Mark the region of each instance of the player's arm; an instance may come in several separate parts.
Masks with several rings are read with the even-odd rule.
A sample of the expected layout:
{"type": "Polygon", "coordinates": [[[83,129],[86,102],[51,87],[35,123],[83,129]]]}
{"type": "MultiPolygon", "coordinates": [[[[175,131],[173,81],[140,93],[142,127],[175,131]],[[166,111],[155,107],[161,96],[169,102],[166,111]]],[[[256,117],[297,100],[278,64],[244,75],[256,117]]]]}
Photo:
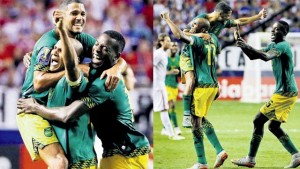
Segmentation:
{"type": "Polygon", "coordinates": [[[61,122],[66,123],[75,119],[90,110],[90,109],[83,101],[77,100],[71,103],[70,105],[63,107],[49,108],[42,105],[38,103],[32,98],[27,98],[29,99],[19,99],[17,105],[17,107],[21,109],[24,113],[31,114],[36,114],[48,120],[58,121],[61,122]]]}
{"type": "Polygon", "coordinates": [[[172,70],[167,70],[166,73],[166,75],[178,75],[180,71],[178,70],[180,69],[170,69],[172,70]]]}
{"type": "Polygon", "coordinates": [[[80,77],[80,71],[78,67],[77,68],[78,61],[78,57],[74,47],[75,45],[78,45],[78,47],[76,46],[76,48],[79,55],[82,51],[82,46],[79,46],[79,42],[78,44],[75,43],[71,44],[71,42],[63,25],[63,19],[60,19],[56,24],[62,43],[62,53],[63,61],[65,68],[65,75],[67,79],[71,82],[73,82],[77,81],[80,77]]]}
{"type": "Polygon", "coordinates": [[[250,17],[239,18],[234,20],[233,25],[234,26],[236,26],[238,24],[241,26],[246,25],[255,21],[260,20],[266,18],[267,14],[267,10],[263,8],[258,14],[250,17]]]}
{"type": "Polygon", "coordinates": [[[170,28],[172,32],[175,36],[175,37],[183,42],[188,44],[192,44],[193,43],[193,39],[191,37],[184,34],[183,31],[180,30],[169,17],[169,13],[167,12],[163,13],[162,12],[161,16],[166,22],[170,28]]]}
{"type": "Polygon", "coordinates": [[[184,31],[183,32],[184,34],[188,36],[194,36],[202,38],[202,39],[207,41],[207,39],[208,41],[211,37],[209,33],[192,33],[184,31]]]}
{"type": "Polygon", "coordinates": [[[250,60],[259,59],[263,60],[264,61],[268,61],[276,57],[277,57],[277,53],[272,50],[267,51],[269,52],[263,52],[265,51],[255,49],[249,45],[241,38],[240,37],[237,41],[237,46],[241,48],[244,53],[248,56],[250,60]]]}

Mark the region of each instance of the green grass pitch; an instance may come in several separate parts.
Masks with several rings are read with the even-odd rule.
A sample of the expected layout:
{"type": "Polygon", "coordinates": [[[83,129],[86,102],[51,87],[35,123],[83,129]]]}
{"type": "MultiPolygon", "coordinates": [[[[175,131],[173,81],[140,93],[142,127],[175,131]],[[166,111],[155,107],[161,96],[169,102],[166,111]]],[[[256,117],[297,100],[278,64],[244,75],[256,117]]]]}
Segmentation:
{"type": "MultiPolygon", "coordinates": [[[[252,121],[254,117],[263,103],[257,104],[248,104],[237,101],[217,101],[212,104],[207,117],[209,121],[213,124],[220,142],[229,155],[228,159],[226,160],[221,168],[244,168],[233,165],[230,160],[247,155],[251,136],[252,135],[253,127],[252,121]]],[[[191,167],[197,160],[196,153],[194,149],[192,134],[190,129],[186,129],[181,127],[183,111],[183,106],[181,101],[176,103],[176,109],[179,126],[180,126],[184,136],[187,139],[178,141],[169,140],[166,136],[161,136],[162,123],[161,122],[159,113],[154,113],[154,169],[183,169],[191,167]]],[[[274,135],[269,131],[266,122],[264,138],[261,143],[256,159],[256,164],[255,168],[269,168],[271,169],[282,168],[290,163],[291,157],[274,135]]],[[[282,125],[283,129],[288,133],[296,147],[300,150],[300,103],[296,103],[289,116],[288,122],[282,125]]],[[[209,168],[212,168],[215,160],[216,154],[212,146],[205,136],[204,140],[205,150],[209,168]]]]}

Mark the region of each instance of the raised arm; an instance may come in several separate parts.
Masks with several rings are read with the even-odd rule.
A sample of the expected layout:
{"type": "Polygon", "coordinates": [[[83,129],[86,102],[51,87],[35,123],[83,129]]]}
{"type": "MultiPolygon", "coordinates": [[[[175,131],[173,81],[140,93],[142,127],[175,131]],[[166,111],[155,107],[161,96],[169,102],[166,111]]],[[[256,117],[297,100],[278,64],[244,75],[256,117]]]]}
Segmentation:
{"type": "Polygon", "coordinates": [[[193,39],[191,37],[184,34],[183,31],[180,30],[173,22],[169,17],[169,13],[167,12],[163,13],[162,12],[161,16],[166,22],[170,28],[172,32],[175,36],[177,38],[183,42],[189,44],[193,43],[193,39]]]}
{"type": "Polygon", "coordinates": [[[22,112],[29,114],[36,114],[48,120],[58,121],[61,122],[66,123],[75,119],[88,111],[89,111],[89,109],[84,102],[79,100],[75,101],[68,106],[62,107],[52,108],[48,108],[44,106],[39,104],[32,98],[27,98],[29,99],[19,99],[18,104],[17,102],[17,107],[23,111],[19,111],[22,112]]]}
{"type": "Polygon", "coordinates": [[[275,52],[271,50],[267,52],[266,52],[259,50],[255,49],[249,45],[241,38],[240,37],[237,41],[237,46],[241,48],[244,53],[248,56],[250,60],[259,59],[263,60],[264,61],[268,61],[276,57],[276,52],[275,52]]]}
{"type": "Polygon", "coordinates": [[[82,45],[77,41],[73,39],[72,43],[71,44],[71,39],[68,37],[67,32],[64,27],[63,18],[61,18],[56,24],[56,28],[57,28],[61,39],[62,45],[62,55],[63,61],[65,68],[65,75],[68,80],[72,82],[73,82],[77,81],[80,77],[80,71],[78,67],[77,68],[78,62],[78,57],[76,52],[75,49],[76,48],[79,55],[82,51],[82,45]]]}
{"type": "Polygon", "coordinates": [[[239,18],[234,20],[234,25],[232,26],[236,26],[238,24],[241,26],[246,25],[255,21],[260,20],[266,18],[267,14],[267,13],[266,9],[262,9],[258,14],[250,17],[239,18]]]}

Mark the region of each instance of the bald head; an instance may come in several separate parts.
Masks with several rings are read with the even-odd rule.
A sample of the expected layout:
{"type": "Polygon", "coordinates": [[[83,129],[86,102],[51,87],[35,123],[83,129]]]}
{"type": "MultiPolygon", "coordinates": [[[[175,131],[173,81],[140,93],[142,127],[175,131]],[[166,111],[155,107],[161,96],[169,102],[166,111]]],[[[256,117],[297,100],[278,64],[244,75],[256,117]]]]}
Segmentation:
{"type": "Polygon", "coordinates": [[[192,21],[192,25],[191,32],[194,33],[203,33],[208,31],[210,27],[210,24],[208,20],[204,18],[197,18],[192,21]]]}

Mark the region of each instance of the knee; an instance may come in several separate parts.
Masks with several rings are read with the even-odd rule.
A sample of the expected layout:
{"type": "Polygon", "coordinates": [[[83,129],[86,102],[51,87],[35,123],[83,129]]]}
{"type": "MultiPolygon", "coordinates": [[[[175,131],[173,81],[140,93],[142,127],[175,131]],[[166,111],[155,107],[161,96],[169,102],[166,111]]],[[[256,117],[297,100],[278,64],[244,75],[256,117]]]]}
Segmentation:
{"type": "Polygon", "coordinates": [[[255,118],[253,121],[254,128],[255,127],[260,127],[264,125],[259,118],[255,118]]]}
{"type": "Polygon", "coordinates": [[[268,125],[268,130],[273,133],[276,133],[274,132],[278,131],[278,127],[275,126],[271,124],[268,125]]]}

